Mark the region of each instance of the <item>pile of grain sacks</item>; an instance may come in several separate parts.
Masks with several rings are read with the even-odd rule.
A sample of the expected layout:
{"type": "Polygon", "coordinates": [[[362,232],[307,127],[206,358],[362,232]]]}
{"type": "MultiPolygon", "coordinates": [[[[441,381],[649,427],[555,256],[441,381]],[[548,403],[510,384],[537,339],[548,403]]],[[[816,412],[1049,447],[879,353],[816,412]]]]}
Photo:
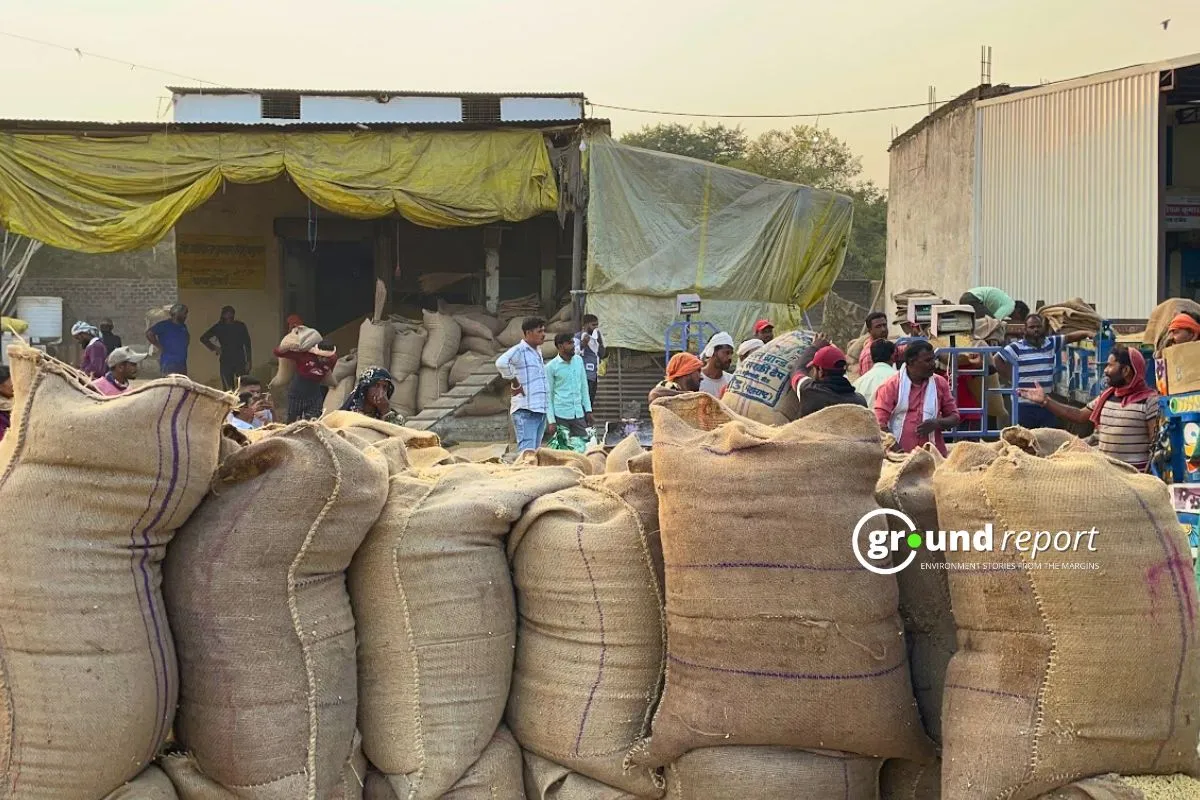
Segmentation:
{"type": "Polygon", "coordinates": [[[437,437],[344,412],[262,433],[250,444],[221,435],[230,397],[173,376],[111,399],[95,395],[71,369],[29,349],[14,349],[14,427],[0,445],[0,502],[8,521],[0,543],[0,785],[13,800],[659,800],[873,800],[877,798],[1168,798],[1200,796],[1197,759],[1196,587],[1165,491],[1069,440],[1014,431],[998,445],[959,445],[945,462],[926,451],[886,462],[874,422],[862,408],[836,407],[782,427],[758,424],[699,394],[655,404],[653,454],[627,440],[606,458],[539,450],[515,465],[466,463],[441,447],[437,437]],[[897,577],[864,571],[849,548],[850,531],[879,500],[943,527],[1079,525],[1089,513],[1109,530],[1095,575],[1013,569],[985,575],[909,568],[897,577]]]}

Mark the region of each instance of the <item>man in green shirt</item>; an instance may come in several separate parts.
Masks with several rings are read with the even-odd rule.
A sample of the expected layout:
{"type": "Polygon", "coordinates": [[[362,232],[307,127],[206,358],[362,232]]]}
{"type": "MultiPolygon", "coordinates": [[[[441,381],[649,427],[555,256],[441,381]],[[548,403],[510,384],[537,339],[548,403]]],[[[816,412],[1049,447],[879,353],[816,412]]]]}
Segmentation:
{"type": "Polygon", "coordinates": [[[559,354],[546,365],[548,398],[546,415],[548,436],[554,436],[559,424],[567,426],[569,438],[583,438],[587,436],[586,427],[593,424],[592,408],[587,383],[587,376],[583,359],[576,354],[574,336],[568,332],[556,335],[554,342],[559,354]]]}
{"type": "Polygon", "coordinates": [[[972,306],[975,310],[977,319],[984,317],[991,317],[1001,321],[1013,316],[1015,310],[1022,309],[1028,314],[1028,308],[1025,303],[1013,300],[1006,292],[994,287],[975,287],[964,293],[960,299],[959,304],[972,306]]]}

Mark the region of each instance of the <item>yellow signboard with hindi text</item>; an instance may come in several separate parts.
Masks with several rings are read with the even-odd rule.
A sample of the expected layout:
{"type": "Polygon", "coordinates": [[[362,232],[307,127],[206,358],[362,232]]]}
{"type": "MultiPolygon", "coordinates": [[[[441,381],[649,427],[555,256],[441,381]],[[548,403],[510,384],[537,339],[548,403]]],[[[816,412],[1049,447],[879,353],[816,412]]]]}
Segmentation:
{"type": "Polygon", "coordinates": [[[176,239],[176,254],[179,290],[211,290],[215,289],[260,290],[265,289],[265,274],[267,257],[265,240],[258,237],[243,237],[179,234],[176,239]]]}

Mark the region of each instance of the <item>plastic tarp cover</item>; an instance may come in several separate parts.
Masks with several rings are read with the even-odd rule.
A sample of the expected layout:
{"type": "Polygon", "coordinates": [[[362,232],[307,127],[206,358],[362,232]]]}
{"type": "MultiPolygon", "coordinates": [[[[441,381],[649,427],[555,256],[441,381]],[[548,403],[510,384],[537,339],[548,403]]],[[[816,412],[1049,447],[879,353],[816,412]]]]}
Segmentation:
{"type": "Polygon", "coordinates": [[[243,184],[267,182],[286,172],[305,195],[324,209],[353,218],[376,218],[396,212],[417,224],[439,228],[520,221],[557,208],[557,188],[543,135],[537,131],[498,130],[478,132],[296,132],[162,133],[108,137],[0,133],[0,226],[60,248],[93,253],[125,251],[149,246],[160,240],[185,213],[205,202],[226,180],[243,184]]]}
{"type": "Polygon", "coordinates": [[[819,301],[829,290],[842,267],[852,221],[852,199],[836,193],[764,178],[750,173],[684,157],[624,146],[603,135],[588,139],[590,191],[588,217],[587,310],[601,318],[607,345],[645,351],[662,351],[667,326],[679,319],[675,303],[676,294],[695,293],[703,299],[700,320],[711,322],[737,339],[749,337],[755,320],[769,318],[780,331],[801,326],[803,311],[819,301]]]}

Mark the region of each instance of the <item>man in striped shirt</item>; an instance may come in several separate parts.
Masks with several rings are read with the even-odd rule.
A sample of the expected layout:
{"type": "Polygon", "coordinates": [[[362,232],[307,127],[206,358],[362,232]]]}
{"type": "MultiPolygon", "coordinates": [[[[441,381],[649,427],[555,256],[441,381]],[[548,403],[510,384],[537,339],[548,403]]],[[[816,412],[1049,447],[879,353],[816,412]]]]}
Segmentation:
{"type": "Polygon", "coordinates": [[[1062,419],[1081,424],[1090,422],[1093,426],[1098,449],[1110,457],[1127,463],[1142,471],[1146,470],[1157,434],[1158,420],[1158,396],[1145,382],[1146,366],[1144,356],[1137,350],[1118,345],[1113,348],[1104,371],[1108,387],[1099,397],[1080,410],[1047,397],[1041,387],[1020,390],[1021,395],[1062,419]]]}
{"type": "Polygon", "coordinates": [[[512,393],[511,410],[519,451],[536,450],[540,446],[547,427],[548,385],[545,363],[539,350],[546,338],[544,319],[536,317],[525,318],[522,324],[523,340],[496,359],[496,366],[500,375],[511,382],[512,393]]]}
{"type": "MultiPolygon", "coordinates": [[[[1031,314],[1026,318],[1024,338],[1011,343],[1002,351],[993,355],[993,365],[1003,377],[1011,377],[1011,362],[1018,364],[1019,389],[1040,389],[1044,394],[1052,391],[1058,354],[1064,345],[1088,338],[1091,334],[1085,331],[1077,331],[1062,335],[1047,335],[1047,323],[1039,314],[1031,314]]],[[[1057,417],[1049,410],[1040,404],[1022,397],[1019,403],[1018,424],[1025,428],[1057,427],[1057,417]]]]}

